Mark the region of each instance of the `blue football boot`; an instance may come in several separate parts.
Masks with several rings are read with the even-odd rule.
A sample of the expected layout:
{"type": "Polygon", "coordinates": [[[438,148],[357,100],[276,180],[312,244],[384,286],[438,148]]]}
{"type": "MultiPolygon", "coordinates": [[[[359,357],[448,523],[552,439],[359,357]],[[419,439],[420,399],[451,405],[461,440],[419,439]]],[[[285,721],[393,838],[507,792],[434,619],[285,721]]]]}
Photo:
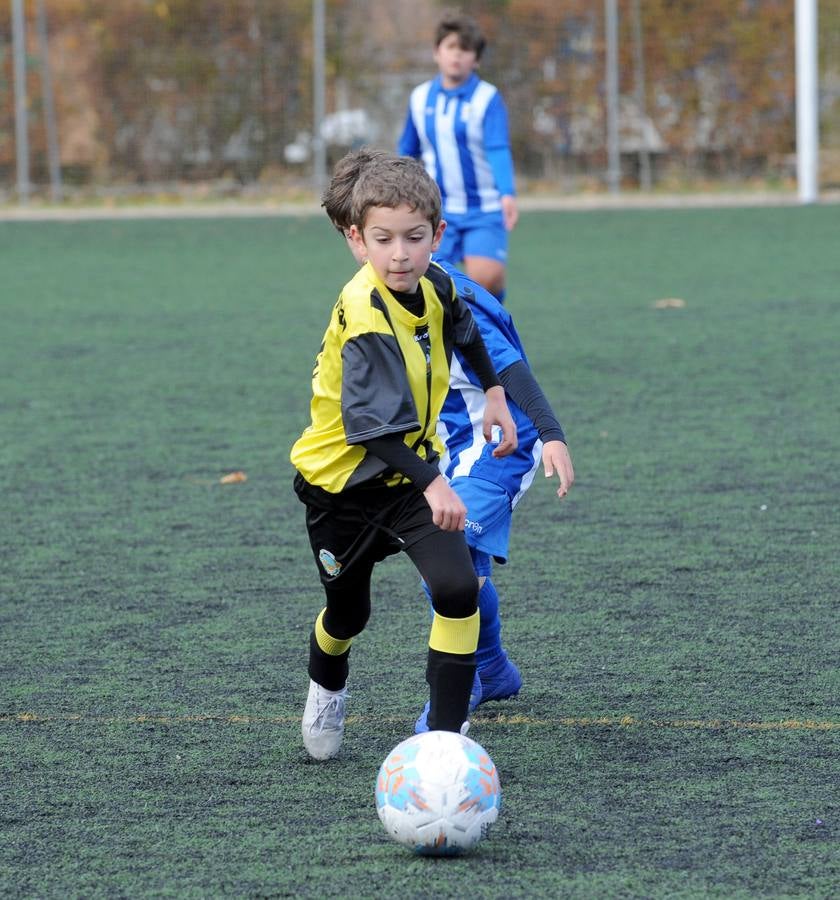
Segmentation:
{"type": "Polygon", "coordinates": [[[501,658],[485,668],[478,670],[481,686],[481,694],[480,703],[503,700],[515,697],[521,689],[522,681],[518,668],[504,654],[501,658]]]}

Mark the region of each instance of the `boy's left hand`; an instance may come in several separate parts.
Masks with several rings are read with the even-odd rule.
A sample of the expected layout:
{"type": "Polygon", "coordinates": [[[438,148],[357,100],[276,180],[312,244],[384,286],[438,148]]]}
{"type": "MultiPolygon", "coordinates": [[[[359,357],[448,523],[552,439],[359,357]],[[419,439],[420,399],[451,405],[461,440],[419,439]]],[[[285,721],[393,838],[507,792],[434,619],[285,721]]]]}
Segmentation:
{"type": "Polygon", "coordinates": [[[511,195],[505,195],[501,197],[502,210],[504,225],[507,232],[512,231],[518,221],[519,214],[515,197],[511,195]]]}
{"type": "Polygon", "coordinates": [[[565,443],[556,439],[543,444],[542,457],[545,475],[548,479],[555,473],[560,479],[560,486],[557,491],[558,497],[562,499],[568,492],[574,482],[574,472],[570,455],[565,443]]]}
{"type": "Polygon", "coordinates": [[[499,385],[485,392],[486,404],[483,421],[483,434],[486,441],[490,442],[492,438],[492,427],[498,425],[502,431],[502,439],[492,454],[496,459],[509,455],[518,447],[517,429],[507,405],[504,389],[499,385]]]}

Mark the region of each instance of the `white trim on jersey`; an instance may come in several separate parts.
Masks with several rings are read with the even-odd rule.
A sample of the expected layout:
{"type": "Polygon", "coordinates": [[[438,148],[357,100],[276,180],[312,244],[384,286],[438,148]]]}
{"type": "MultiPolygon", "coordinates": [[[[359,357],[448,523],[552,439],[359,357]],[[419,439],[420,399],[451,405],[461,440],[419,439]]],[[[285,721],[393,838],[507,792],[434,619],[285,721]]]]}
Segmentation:
{"type": "Polygon", "coordinates": [[[426,130],[426,105],[432,85],[431,80],[420,85],[413,90],[410,96],[411,115],[420,143],[423,163],[431,178],[436,179],[436,160],[434,150],[428,138],[426,130]]]}
{"type": "MultiPolygon", "coordinates": [[[[460,450],[457,467],[451,472],[450,478],[469,475],[473,466],[481,457],[486,444],[483,432],[483,419],[486,400],[484,393],[469,381],[457,357],[453,355],[451,363],[450,390],[458,390],[465,404],[472,428],[472,441],[469,447],[460,450]],[[464,384],[468,389],[459,390],[458,384],[464,384]]],[[[442,421],[438,422],[438,434],[445,443],[448,436],[448,430],[445,436],[441,432],[442,421]]],[[[447,446],[447,466],[451,461],[447,446]]],[[[441,466],[443,472],[446,468],[441,466]]]]}
{"type": "Polygon", "coordinates": [[[514,509],[518,502],[531,486],[542,459],[542,450],[543,444],[542,440],[537,439],[532,449],[533,466],[522,478],[519,489],[511,501],[511,509],[514,509]]]}
{"type": "Polygon", "coordinates": [[[468,112],[468,104],[461,104],[458,98],[449,96],[441,92],[437,98],[435,110],[435,133],[439,169],[444,191],[444,204],[447,212],[457,214],[467,213],[467,200],[462,167],[455,130],[455,113],[460,108],[463,114],[468,112]]]}
{"type": "Polygon", "coordinates": [[[456,114],[460,115],[466,134],[466,148],[475,177],[481,212],[495,212],[501,209],[500,199],[493,172],[484,148],[484,119],[489,105],[499,91],[495,86],[480,80],[468,101],[440,90],[437,94],[433,110],[428,104],[435,82],[431,80],[416,87],[411,93],[409,103],[412,120],[419,139],[423,163],[429,175],[441,184],[444,197],[444,212],[460,216],[469,212],[469,206],[463,166],[456,131],[456,114]],[[426,129],[426,116],[434,113],[434,147],[426,129]]]}
{"type": "MultiPolygon", "coordinates": [[[[492,170],[484,149],[483,138],[483,121],[489,104],[496,94],[498,89],[487,82],[481,81],[472,96],[470,102],[464,104],[464,115],[468,116],[467,135],[467,145],[475,173],[478,192],[483,212],[498,211],[501,207],[498,191],[492,170]]],[[[466,197],[464,197],[465,211],[466,213],[466,197]]]]}

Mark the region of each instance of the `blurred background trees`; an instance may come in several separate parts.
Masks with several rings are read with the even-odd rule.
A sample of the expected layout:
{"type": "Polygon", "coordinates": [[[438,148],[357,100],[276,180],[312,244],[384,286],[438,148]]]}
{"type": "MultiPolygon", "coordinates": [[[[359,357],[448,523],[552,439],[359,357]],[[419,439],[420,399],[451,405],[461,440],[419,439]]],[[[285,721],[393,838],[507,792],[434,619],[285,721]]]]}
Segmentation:
{"type": "MultiPolygon", "coordinates": [[[[229,183],[231,189],[291,181],[306,185],[311,172],[312,90],[312,0],[43,0],[47,10],[63,179],[69,184],[131,187],[178,183],[229,183]]],[[[762,179],[771,182],[791,178],[795,135],[793,2],[784,0],[620,0],[620,122],[623,180],[628,187],[638,183],[643,155],[654,185],[674,187],[693,181],[762,179]]],[[[516,163],[522,182],[569,191],[600,188],[606,167],[603,3],[598,0],[465,0],[459,7],[479,19],[490,39],[481,74],[501,87],[510,110],[516,163]]],[[[323,129],[331,161],[351,146],[367,142],[391,148],[401,127],[409,88],[433,74],[432,32],[442,7],[431,0],[326,0],[327,118],[323,129]]],[[[823,186],[840,185],[840,0],[820,0],[823,186]]],[[[0,191],[13,189],[15,155],[9,0],[0,6],[0,191]]],[[[47,162],[34,0],[27,0],[28,89],[33,182],[46,183],[47,162]]]]}

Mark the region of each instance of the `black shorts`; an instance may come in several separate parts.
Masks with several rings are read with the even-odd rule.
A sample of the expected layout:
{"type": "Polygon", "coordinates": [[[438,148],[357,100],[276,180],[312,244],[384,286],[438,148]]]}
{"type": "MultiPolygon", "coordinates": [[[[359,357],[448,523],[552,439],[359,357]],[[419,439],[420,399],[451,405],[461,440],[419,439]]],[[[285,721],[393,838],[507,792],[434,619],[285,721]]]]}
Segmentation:
{"type": "Polygon", "coordinates": [[[335,495],[310,484],[298,473],[294,481],[294,488],[299,498],[306,505],[306,525],[311,545],[323,585],[333,585],[340,581],[342,575],[350,575],[355,566],[363,565],[367,568],[389,556],[405,550],[421,539],[440,530],[433,521],[431,508],[420,490],[411,484],[388,487],[383,485],[356,487],[335,495]]]}

